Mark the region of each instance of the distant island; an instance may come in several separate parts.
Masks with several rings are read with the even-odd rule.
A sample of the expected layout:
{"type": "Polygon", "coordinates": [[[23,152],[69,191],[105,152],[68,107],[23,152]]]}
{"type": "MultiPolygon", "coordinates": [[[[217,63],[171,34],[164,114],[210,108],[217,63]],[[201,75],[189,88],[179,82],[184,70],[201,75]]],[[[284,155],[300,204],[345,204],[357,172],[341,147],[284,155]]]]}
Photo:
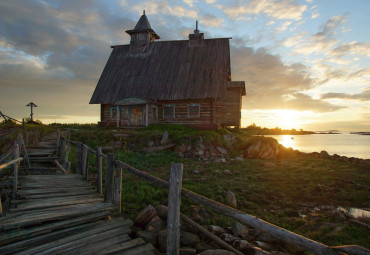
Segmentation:
{"type": "Polygon", "coordinates": [[[354,134],[363,135],[370,135],[370,132],[350,132],[350,134],[354,134]]]}
{"type": "Polygon", "coordinates": [[[289,130],[287,129],[282,129],[278,127],[271,129],[263,127],[263,128],[253,123],[253,124],[247,127],[243,128],[240,129],[241,132],[247,135],[300,135],[317,134],[316,132],[310,131],[305,131],[302,129],[298,130],[294,129],[295,128],[289,130]]]}

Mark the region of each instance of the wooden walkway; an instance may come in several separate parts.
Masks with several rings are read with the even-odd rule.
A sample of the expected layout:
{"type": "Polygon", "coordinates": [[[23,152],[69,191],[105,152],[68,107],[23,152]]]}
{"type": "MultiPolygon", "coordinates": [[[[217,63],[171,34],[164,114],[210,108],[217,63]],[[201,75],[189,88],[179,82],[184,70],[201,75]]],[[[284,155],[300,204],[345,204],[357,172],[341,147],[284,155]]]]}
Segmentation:
{"type": "MultiPolygon", "coordinates": [[[[145,243],[142,239],[130,239],[130,227],[133,223],[130,219],[126,219],[117,214],[117,207],[110,203],[105,203],[91,184],[84,181],[82,176],[73,174],[66,175],[44,174],[42,175],[23,175],[19,177],[18,200],[12,201],[16,206],[4,218],[0,218],[0,254],[125,254],[129,255],[140,254],[153,254],[153,245],[145,243]]],[[[41,146],[30,151],[31,165],[33,165],[31,154],[38,158],[45,157],[45,152],[53,160],[54,153],[48,154],[54,148],[45,148],[54,143],[53,139],[40,142],[41,146]]],[[[49,139],[53,134],[45,138],[49,139]]],[[[33,172],[32,168],[28,173],[33,172]]]]}

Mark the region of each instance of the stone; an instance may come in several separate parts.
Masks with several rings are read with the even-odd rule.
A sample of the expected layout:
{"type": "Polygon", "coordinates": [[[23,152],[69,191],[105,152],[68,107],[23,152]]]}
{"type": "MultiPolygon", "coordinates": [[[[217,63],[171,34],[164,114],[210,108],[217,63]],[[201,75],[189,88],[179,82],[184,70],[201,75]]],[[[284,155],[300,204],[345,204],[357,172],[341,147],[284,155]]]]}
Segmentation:
{"type": "Polygon", "coordinates": [[[224,233],[220,235],[220,238],[227,243],[232,244],[234,242],[235,238],[234,236],[228,233],[224,233]]]}
{"type": "Polygon", "coordinates": [[[141,238],[148,243],[150,243],[154,245],[158,244],[157,243],[157,234],[152,232],[146,231],[140,231],[136,233],[136,236],[139,238],[141,238]]]}
{"type": "Polygon", "coordinates": [[[200,171],[196,169],[196,170],[193,171],[193,173],[198,174],[200,174],[200,171]]]}
{"type": "Polygon", "coordinates": [[[157,239],[160,252],[166,252],[167,246],[167,230],[165,229],[161,231],[158,234],[157,239]]]}
{"type": "Polygon", "coordinates": [[[238,222],[234,222],[232,225],[232,231],[233,235],[239,237],[243,237],[244,235],[248,235],[249,231],[247,227],[243,225],[238,222]]]}
{"type": "Polygon", "coordinates": [[[206,243],[202,242],[199,243],[195,246],[197,254],[198,253],[200,253],[205,251],[214,249],[215,248],[206,243]]]}
{"type": "Polygon", "coordinates": [[[326,159],[330,158],[330,155],[327,153],[329,152],[327,152],[324,150],[320,152],[320,157],[326,159]]]}
{"type": "Polygon", "coordinates": [[[148,143],[148,147],[153,147],[154,143],[154,141],[149,141],[148,143]]]}
{"type": "Polygon", "coordinates": [[[165,144],[167,141],[169,136],[168,131],[165,131],[163,134],[161,142],[161,144],[165,144]]]}
{"type": "Polygon", "coordinates": [[[234,241],[232,245],[235,248],[241,251],[245,251],[250,247],[252,246],[249,242],[245,240],[240,240],[238,239],[234,241]]]}
{"type": "Polygon", "coordinates": [[[198,235],[189,232],[181,231],[180,232],[180,244],[185,247],[187,246],[190,247],[195,247],[197,243],[201,242],[200,241],[200,239],[198,235]]]}
{"type": "Polygon", "coordinates": [[[236,208],[237,206],[237,202],[235,194],[231,191],[227,191],[225,192],[226,204],[229,205],[231,207],[236,208]]]}
{"type": "Polygon", "coordinates": [[[263,233],[259,235],[257,239],[258,241],[272,243],[278,242],[277,241],[274,237],[267,233],[263,233]]]}
{"type": "Polygon", "coordinates": [[[218,236],[222,234],[228,232],[223,228],[218,226],[212,225],[211,224],[208,228],[210,232],[218,236]]]}
{"type": "Polygon", "coordinates": [[[196,255],[196,249],[190,248],[180,248],[179,250],[179,254],[182,255],[196,255]]]}
{"type": "Polygon", "coordinates": [[[179,153],[178,151],[178,156],[182,158],[186,157],[185,156],[181,151],[179,153]]]}
{"type": "Polygon", "coordinates": [[[219,152],[224,155],[228,154],[227,153],[227,150],[222,147],[216,146],[218,147],[216,147],[219,152]]]}
{"type": "Polygon", "coordinates": [[[268,251],[275,250],[276,250],[276,246],[273,245],[269,243],[259,241],[255,241],[254,244],[258,246],[260,248],[264,250],[270,250],[268,251]]]}
{"type": "Polygon", "coordinates": [[[157,233],[162,230],[166,228],[166,222],[162,220],[159,216],[156,216],[152,218],[152,219],[147,225],[145,229],[147,231],[157,233]]]}
{"type": "Polygon", "coordinates": [[[156,209],[153,206],[149,205],[141,211],[139,213],[136,217],[134,221],[137,225],[144,227],[151,221],[153,217],[157,215],[156,209]]]}
{"type": "Polygon", "coordinates": [[[231,176],[229,175],[232,175],[231,171],[229,170],[225,170],[224,169],[223,174],[231,176]]]}
{"type": "Polygon", "coordinates": [[[159,217],[163,220],[167,220],[168,214],[168,207],[164,205],[157,205],[155,208],[159,217]]]}
{"type": "Polygon", "coordinates": [[[201,253],[198,255],[235,255],[234,253],[226,250],[217,249],[215,250],[208,250],[201,253]]]}
{"type": "Polygon", "coordinates": [[[235,158],[235,160],[242,161],[246,160],[242,157],[244,156],[239,156],[235,158]]]}

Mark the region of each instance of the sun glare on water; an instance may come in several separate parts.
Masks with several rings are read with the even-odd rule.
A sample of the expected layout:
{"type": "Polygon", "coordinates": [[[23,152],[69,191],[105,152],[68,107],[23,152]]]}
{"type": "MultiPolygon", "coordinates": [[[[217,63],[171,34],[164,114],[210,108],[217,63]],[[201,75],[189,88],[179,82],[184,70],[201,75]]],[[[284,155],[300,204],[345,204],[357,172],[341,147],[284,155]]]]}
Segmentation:
{"type": "Polygon", "coordinates": [[[294,137],[293,137],[289,135],[282,135],[281,137],[281,141],[280,138],[278,142],[284,146],[284,147],[288,148],[297,149],[295,148],[296,146],[295,142],[294,137]]]}

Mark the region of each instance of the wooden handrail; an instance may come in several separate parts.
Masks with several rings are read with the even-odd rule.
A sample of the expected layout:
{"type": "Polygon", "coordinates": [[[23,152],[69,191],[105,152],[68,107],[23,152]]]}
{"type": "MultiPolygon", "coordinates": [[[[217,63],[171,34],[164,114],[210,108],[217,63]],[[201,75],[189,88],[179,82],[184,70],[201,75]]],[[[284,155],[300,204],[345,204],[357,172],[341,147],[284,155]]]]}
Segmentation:
{"type": "MultiPolygon", "coordinates": [[[[340,254],[328,246],[279,227],[264,221],[260,219],[230,207],[186,189],[182,188],[181,194],[190,199],[200,204],[217,211],[227,216],[265,232],[270,234],[276,238],[283,241],[297,246],[306,251],[312,252],[315,254],[323,254],[338,255],[340,254]]],[[[117,160],[116,159],[115,164],[127,170],[133,174],[149,181],[154,184],[164,188],[168,188],[169,184],[168,182],[159,178],[146,173],[131,166],[121,161],[117,160]]]]}
{"type": "Polygon", "coordinates": [[[1,165],[0,166],[0,170],[1,170],[6,167],[14,164],[19,162],[19,161],[23,160],[23,157],[18,157],[20,158],[17,158],[1,165]]]}

